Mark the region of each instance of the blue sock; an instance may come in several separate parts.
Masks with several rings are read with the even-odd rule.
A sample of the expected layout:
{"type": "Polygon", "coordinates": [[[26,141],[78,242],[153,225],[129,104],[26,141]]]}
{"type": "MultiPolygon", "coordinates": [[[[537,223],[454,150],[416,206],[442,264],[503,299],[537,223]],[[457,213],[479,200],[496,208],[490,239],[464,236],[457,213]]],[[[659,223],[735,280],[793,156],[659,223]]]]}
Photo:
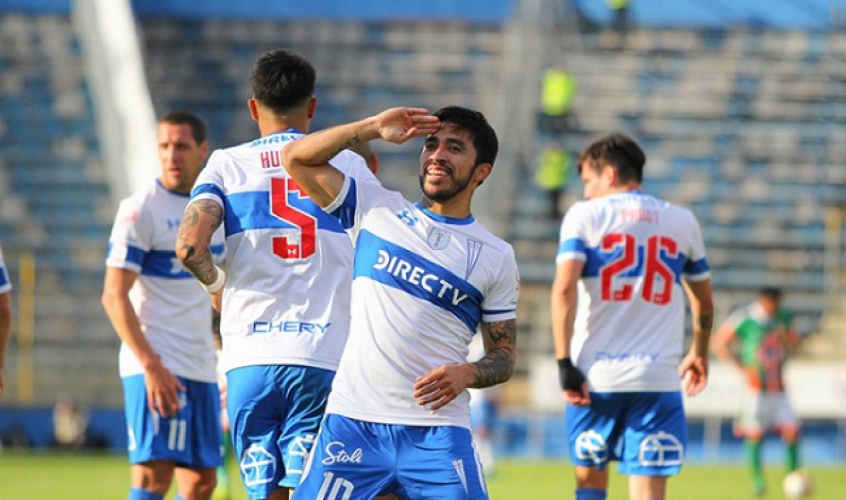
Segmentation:
{"type": "Polygon", "coordinates": [[[184,500],[184,498],[180,495],[182,494],[177,494],[177,497],[176,495],[175,500],[184,500]]]}
{"type": "Polygon", "coordinates": [[[607,491],[603,489],[585,488],[577,488],[575,494],[576,492],[575,500],[606,500],[607,491]]]}
{"type": "Polygon", "coordinates": [[[162,500],[165,498],[163,496],[156,493],[139,488],[131,488],[129,495],[128,500],[162,500]]]}

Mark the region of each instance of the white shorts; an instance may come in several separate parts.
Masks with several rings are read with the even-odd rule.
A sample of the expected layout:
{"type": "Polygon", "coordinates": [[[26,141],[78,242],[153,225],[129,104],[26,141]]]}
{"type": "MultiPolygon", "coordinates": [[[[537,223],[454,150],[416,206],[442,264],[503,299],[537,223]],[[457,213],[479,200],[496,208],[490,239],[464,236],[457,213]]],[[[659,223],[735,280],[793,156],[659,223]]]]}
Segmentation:
{"type": "Polygon", "coordinates": [[[785,392],[764,392],[748,389],[742,404],[741,413],[735,424],[735,433],[739,435],[760,435],[770,431],[780,431],[786,428],[799,428],[799,423],[785,392]]]}

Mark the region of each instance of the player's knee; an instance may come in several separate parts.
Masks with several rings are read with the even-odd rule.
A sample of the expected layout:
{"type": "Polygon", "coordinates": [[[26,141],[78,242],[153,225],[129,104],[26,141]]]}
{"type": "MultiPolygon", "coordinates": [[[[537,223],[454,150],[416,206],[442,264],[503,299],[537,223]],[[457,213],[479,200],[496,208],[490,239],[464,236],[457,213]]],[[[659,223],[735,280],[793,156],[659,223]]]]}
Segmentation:
{"type": "Polygon", "coordinates": [[[576,478],[578,487],[592,489],[606,490],[608,485],[608,477],[607,468],[601,471],[594,467],[576,467],[576,478]]]}

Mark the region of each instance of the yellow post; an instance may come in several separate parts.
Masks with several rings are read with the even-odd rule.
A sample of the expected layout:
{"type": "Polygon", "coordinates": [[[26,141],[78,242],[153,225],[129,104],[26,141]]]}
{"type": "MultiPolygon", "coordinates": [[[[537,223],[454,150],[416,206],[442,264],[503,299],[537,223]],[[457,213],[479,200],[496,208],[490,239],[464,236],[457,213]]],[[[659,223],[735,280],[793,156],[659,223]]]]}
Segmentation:
{"type": "Polygon", "coordinates": [[[31,404],[34,400],[34,348],[35,332],[34,328],[35,318],[35,285],[36,273],[35,258],[31,252],[23,252],[18,256],[19,266],[18,321],[18,399],[21,404],[31,404]]]}

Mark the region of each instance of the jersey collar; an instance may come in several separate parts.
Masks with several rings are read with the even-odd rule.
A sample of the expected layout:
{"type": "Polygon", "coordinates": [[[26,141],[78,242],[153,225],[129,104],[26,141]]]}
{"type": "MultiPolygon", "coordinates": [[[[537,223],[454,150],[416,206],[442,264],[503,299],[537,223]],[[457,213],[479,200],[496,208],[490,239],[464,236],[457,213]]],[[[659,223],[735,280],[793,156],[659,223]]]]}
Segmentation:
{"type": "Polygon", "coordinates": [[[157,185],[167,192],[177,196],[188,198],[190,198],[190,193],[181,193],[174,190],[169,189],[164,186],[159,178],[155,179],[157,185]]]}
{"type": "Polygon", "coordinates": [[[423,206],[419,203],[416,203],[416,207],[420,210],[430,218],[436,221],[448,224],[461,225],[467,225],[473,223],[475,220],[473,216],[471,215],[465,218],[457,218],[441,215],[433,212],[423,206]]]}

